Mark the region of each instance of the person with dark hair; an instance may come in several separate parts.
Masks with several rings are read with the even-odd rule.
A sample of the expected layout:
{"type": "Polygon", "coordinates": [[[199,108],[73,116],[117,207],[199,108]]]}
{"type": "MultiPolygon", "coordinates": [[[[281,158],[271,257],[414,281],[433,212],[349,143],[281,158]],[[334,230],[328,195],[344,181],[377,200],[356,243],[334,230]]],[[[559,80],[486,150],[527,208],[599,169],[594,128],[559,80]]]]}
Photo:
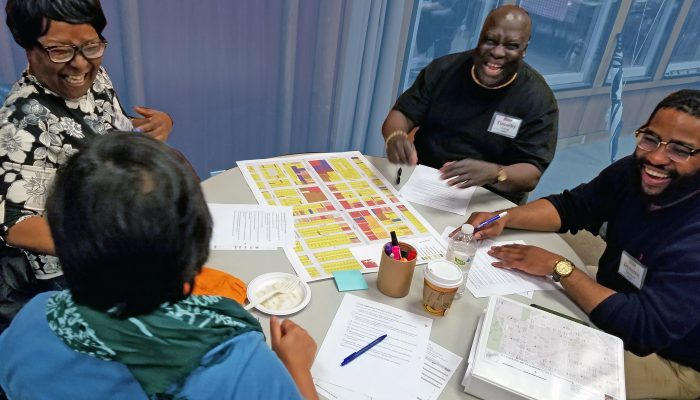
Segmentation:
{"type": "MultiPolygon", "coordinates": [[[[559,195],[554,195],[508,210],[508,215],[477,233],[477,238],[498,236],[505,227],[541,231],[575,232],[584,229],[596,234],[606,222],[606,245],[594,279],[561,256],[535,246],[509,245],[490,248],[489,254],[498,259],[493,266],[515,268],[537,276],[552,276],[599,328],[622,339],[625,346],[625,379],[628,398],[697,399],[700,393],[700,251],[700,127],[700,90],[682,90],[669,95],[658,104],[645,124],[636,131],[637,145],[635,153],[612,164],[591,181],[559,195]]],[[[497,213],[473,213],[467,222],[476,225],[497,213]]]]}
{"type": "Polygon", "coordinates": [[[47,202],[47,216],[57,253],[62,262],[69,290],[40,293],[23,308],[0,338],[0,385],[10,398],[103,399],[179,398],[198,399],[284,399],[317,398],[310,371],[317,345],[306,331],[287,319],[281,324],[273,317],[270,325],[273,354],[266,345],[259,322],[236,302],[222,297],[189,295],[195,277],[208,257],[212,220],[197,180],[166,145],[147,137],[117,131],[97,138],[59,170],[47,202]]]}
{"type": "Polygon", "coordinates": [[[102,34],[107,22],[99,0],[8,0],[6,4],[7,24],[16,42],[25,49],[29,65],[7,96],[0,110],[0,182],[0,275],[0,332],[20,307],[37,292],[62,287],[60,263],[54,255],[54,247],[46,221],[42,216],[46,191],[58,167],[93,138],[111,130],[138,131],[161,140],[166,140],[172,128],[172,121],[166,113],[143,107],[134,108],[142,117],[129,119],[118,99],[109,77],[101,65],[107,42],[102,34]]]}
{"type": "Polygon", "coordinates": [[[506,5],[495,9],[486,17],[476,49],[437,58],[421,71],[413,85],[399,97],[383,123],[382,130],[388,159],[391,163],[414,165],[418,163],[438,169],[448,185],[460,188],[482,186],[516,203],[522,203],[535,187],[554,156],[557,139],[558,109],[554,95],[540,74],[523,61],[530,40],[531,26],[530,17],[524,9],[514,5],[506,5]],[[408,131],[418,128],[413,141],[409,139],[408,131]]]}

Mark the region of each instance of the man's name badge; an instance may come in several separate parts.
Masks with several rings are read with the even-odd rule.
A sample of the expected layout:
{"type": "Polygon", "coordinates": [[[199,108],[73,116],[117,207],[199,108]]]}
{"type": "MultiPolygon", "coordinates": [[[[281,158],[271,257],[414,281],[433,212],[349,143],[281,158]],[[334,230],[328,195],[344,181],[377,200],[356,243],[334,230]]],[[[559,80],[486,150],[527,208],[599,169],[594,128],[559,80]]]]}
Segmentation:
{"type": "Polygon", "coordinates": [[[488,131],[492,133],[508,137],[509,138],[515,138],[518,132],[520,126],[522,122],[522,119],[517,118],[498,112],[494,112],[489,126],[488,131]]]}
{"type": "Polygon", "coordinates": [[[647,271],[647,267],[623,250],[621,257],[618,273],[621,275],[637,288],[641,290],[644,282],[647,271]]]}

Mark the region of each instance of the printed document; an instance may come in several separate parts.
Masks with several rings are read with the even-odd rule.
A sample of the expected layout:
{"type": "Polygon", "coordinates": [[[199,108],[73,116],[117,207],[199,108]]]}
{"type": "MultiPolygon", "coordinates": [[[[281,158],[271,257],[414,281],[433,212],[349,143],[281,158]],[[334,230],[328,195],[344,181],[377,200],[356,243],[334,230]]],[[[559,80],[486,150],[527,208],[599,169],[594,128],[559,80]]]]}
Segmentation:
{"type": "MultiPolygon", "coordinates": [[[[437,400],[449,380],[462,360],[462,357],[455,354],[433,342],[429,341],[421,375],[421,381],[419,382],[418,393],[415,398],[417,400],[437,400]]],[[[354,389],[336,385],[314,378],[314,380],[318,393],[330,399],[347,400],[372,400],[371,396],[362,393],[357,390],[363,385],[356,385],[354,389]]]]}
{"type": "Polygon", "coordinates": [[[280,247],[294,247],[294,227],[291,207],[281,206],[268,206],[248,204],[219,204],[209,203],[208,205],[213,221],[213,230],[210,245],[211,250],[268,250],[280,247]]]}
{"type": "MultiPolygon", "coordinates": [[[[312,374],[319,381],[346,388],[350,388],[374,399],[407,399],[416,398],[432,325],[432,319],[366,299],[346,294],[326,335],[312,367],[312,374]],[[383,334],[387,335],[386,339],[343,367],[339,366],[344,358],[357,351],[383,334]]],[[[332,391],[329,385],[324,385],[325,389],[332,391]]]]}
{"type": "Polygon", "coordinates": [[[496,259],[486,253],[493,246],[509,244],[525,244],[523,240],[497,242],[490,240],[482,240],[479,245],[478,249],[468,275],[467,283],[467,287],[472,294],[477,298],[498,295],[505,295],[532,291],[537,290],[552,290],[560,288],[545,277],[534,276],[515,269],[496,268],[491,265],[496,259]]]}
{"type": "Polygon", "coordinates": [[[466,210],[473,194],[476,188],[472,187],[464,189],[460,189],[447,185],[446,180],[441,179],[439,170],[421,165],[418,165],[414,170],[409,179],[399,192],[409,201],[441,210],[461,215],[466,215],[466,210]]]}
{"type": "Polygon", "coordinates": [[[433,342],[429,342],[421,376],[418,395],[416,396],[417,400],[437,400],[440,395],[463,358],[455,354],[433,342]]]}
{"type": "Polygon", "coordinates": [[[495,296],[490,298],[486,312],[475,337],[468,360],[469,365],[463,382],[466,392],[481,398],[533,399],[552,400],[568,399],[585,400],[625,400],[624,351],[621,339],[603,332],[504,297],[495,296]]]}
{"type": "MultiPolygon", "coordinates": [[[[416,265],[421,265],[433,260],[445,258],[446,248],[442,242],[437,240],[431,236],[423,237],[400,239],[400,241],[409,244],[415,248],[417,253],[416,265]]],[[[378,269],[385,243],[379,242],[368,245],[352,247],[349,249],[357,261],[361,263],[366,270],[362,272],[378,272],[378,269]]]]}

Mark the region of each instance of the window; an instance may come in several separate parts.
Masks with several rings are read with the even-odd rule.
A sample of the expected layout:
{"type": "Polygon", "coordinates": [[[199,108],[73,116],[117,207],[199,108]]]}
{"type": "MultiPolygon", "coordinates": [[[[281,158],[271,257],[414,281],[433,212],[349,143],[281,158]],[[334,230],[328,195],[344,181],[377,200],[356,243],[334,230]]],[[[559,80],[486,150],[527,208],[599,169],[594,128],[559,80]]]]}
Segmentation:
{"type": "Polygon", "coordinates": [[[607,43],[619,4],[618,0],[520,0],[519,5],[528,11],[532,19],[533,29],[531,40],[525,60],[542,74],[553,89],[564,89],[591,85],[603,51],[607,43]]]}
{"type": "MultiPolygon", "coordinates": [[[[621,39],[624,81],[628,82],[652,78],[660,55],[664,48],[680,5],[680,1],[652,0],[634,0],[631,5],[621,32],[621,39]]],[[[612,70],[606,79],[606,83],[610,83],[612,79],[612,70]]]]}
{"type": "Polygon", "coordinates": [[[682,29],[676,43],[665,72],[664,77],[669,78],[696,75],[700,75],[700,1],[694,1],[691,6],[682,29]]]}
{"type": "Polygon", "coordinates": [[[499,0],[418,0],[414,11],[415,19],[409,44],[409,50],[400,92],[404,91],[412,85],[420,71],[432,60],[444,55],[467,50],[476,46],[481,27],[486,16],[492,9],[499,5],[499,0]]]}

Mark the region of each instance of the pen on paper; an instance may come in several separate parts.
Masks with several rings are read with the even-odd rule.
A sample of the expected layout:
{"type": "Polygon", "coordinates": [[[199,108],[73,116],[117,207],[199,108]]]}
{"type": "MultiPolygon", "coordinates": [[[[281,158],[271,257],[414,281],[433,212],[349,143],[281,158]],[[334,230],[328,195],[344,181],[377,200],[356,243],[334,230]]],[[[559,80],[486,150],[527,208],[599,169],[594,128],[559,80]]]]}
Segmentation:
{"type": "Polygon", "coordinates": [[[403,168],[399,167],[397,172],[396,183],[397,185],[400,184],[401,177],[402,173],[402,169],[403,168]]]}
{"type": "Polygon", "coordinates": [[[373,341],[359,350],[351,354],[347,357],[340,363],[341,367],[346,365],[378,344],[386,338],[388,334],[384,334],[373,341]]]}
{"type": "Polygon", "coordinates": [[[504,217],[508,214],[507,211],[504,211],[495,216],[484,221],[478,225],[475,229],[476,230],[474,231],[479,230],[488,225],[498,220],[499,219],[504,217]]]}

